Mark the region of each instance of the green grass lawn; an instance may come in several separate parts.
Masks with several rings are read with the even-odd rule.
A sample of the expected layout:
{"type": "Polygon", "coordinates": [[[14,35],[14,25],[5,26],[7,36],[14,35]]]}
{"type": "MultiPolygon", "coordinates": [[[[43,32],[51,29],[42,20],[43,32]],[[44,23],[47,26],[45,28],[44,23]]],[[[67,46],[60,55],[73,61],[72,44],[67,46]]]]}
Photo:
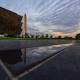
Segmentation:
{"type": "MultiPolygon", "coordinates": [[[[52,40],[49,38],[42,38],[44,39],[40,38],[36,38],[38,39],[34,38],[23,38],[11,37],[0,37],[0,40],[52,40]]],[[[58,40],[71,40],[69,39],[55,39],[58,40]]],[[[54,39],[56,38],[51,38],[54,39]]],[[[74,40],[74,39],[73,38],[73,40],[74,40]]]]}
{"type": "Polygon", "coordinates": [[[11,37],[0,37],[0,40],[25,40],[29,38],[23,38],[11,37]]]}
{"type": "Polygon", "coordinates": [[[0,40],[13,40],[14,38],[14,40],[18,38],[10,37],[0,37],[0,40]]]}

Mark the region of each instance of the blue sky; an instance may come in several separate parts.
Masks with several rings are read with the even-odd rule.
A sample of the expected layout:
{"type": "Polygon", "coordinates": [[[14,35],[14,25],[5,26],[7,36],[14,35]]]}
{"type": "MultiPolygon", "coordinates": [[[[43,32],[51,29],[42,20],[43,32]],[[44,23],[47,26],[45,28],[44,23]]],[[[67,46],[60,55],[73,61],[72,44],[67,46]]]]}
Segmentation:
{"type": "Polygon", "coordinates": [[[70,35],[70,33],[73,37],[75,34],[76,33],[80,32],[80,0],[0,0],[0,6],[11,10],[23,16],[26,12],[28,19],[28,32],[31,33],[47,33],[55,35],[70,35]]]}

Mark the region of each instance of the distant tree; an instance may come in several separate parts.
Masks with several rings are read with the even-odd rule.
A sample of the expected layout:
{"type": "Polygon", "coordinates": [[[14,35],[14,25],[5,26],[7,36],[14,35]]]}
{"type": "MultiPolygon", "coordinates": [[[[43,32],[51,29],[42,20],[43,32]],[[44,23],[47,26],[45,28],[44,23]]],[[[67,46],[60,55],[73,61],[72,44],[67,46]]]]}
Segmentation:
{"type": "Polygon", "coordinates": [[[17,38],[20,38],[20,35],[16,35],[17,38]]]}
{"type": "Polygon", "coordinates": [[[39,37],[39,35],[36,35],[35,38],[38,39],[39,37]]]}
{"type": "Polygon", "coordinates": [[[65,35],[64,39],[74,39],[72,37],[66,36],[65,35]]]}
{"type": "Polygon", "coordinates": [[[77,34],[76,34],[75,38],[80,40],[80,33],[79,33],[77,34]]]}
{"type": "Polygon", "coordinates": [[[46,33],[45,38],[48,38],[50,36],[47,34],[46,33]]]}
{"type": "Polygon", "coordinates": [[[56,37],[59,39],[60,39],[63,37],[61,36],[56,37]]]}
{"type": "Polygon", "coordinates": [[[26,38],[30,38],[29,34],[25,33],[27,34],[25,34],[26,38]]]}
{"type": "Polygon", "coordinates": [[[22,38],[24,38],[24,35],[19,36],[22,38]]]}
{"type": "Polygon", "coordinates": [[[42,39],[44,39],[45,38],[43,34],[39,37],[42,39]]]}
{"type": "Polygon", "coordinates": [[[31,35],[31,38],[34,38],[34,35],[31,35]]]}
{"type": "Polygon", "coordinates": [[[50,39],[54,38],[53,37],[53,35],[50,35],[50,39]]]}

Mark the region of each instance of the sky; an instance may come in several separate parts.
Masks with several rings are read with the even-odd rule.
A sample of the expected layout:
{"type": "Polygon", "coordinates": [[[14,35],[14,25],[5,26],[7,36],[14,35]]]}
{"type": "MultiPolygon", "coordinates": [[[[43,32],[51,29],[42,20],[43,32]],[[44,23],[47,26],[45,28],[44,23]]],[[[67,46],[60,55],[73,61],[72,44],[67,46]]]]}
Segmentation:
{"type": "Polygon", "coordinates": [[[35,34],[48,34],[46,33],[51,34],[54,36],[62,35],[63,36],[75,36],[75,34],[80,32],[80,0],[0,0],[0,7],[6,8],[19,14],[23,16],[24,16],[25,12],[26,13],[28,21],[27,23],[28,29],[28,33],[35,34]]]}

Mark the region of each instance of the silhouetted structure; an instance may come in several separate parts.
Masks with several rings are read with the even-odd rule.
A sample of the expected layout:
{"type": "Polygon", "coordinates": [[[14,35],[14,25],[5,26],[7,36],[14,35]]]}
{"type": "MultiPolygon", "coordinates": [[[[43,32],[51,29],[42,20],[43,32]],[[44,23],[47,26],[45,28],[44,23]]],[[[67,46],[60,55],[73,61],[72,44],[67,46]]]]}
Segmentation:
{"type": "Polygon", "coordinates": [[[77,34],[76,34],[75,38],[80,40],[80,33],[79,33],[77,34]]]}
{"type": "Polygon", "coordinates": [[[21,24],[22,16],[19,15],[9,10],[5,9],[1,7],[0,8],[0,34],[7,34],[13,36],[11,35],[16,35],[20,34],[22,30],[21,28],[22,22],[21,24]]]}
{"type": "Polygon", "coordinates": [[[22,57],[21,59],[22,53],[20,49],[15,49],[17,50],[0,50],[0,59],[4,62],[8,64],[15,64],[22,61],[22,57]]]}
{"type": "Polygon", "coordinates": [[[61,39],[62,37],[63,36],[58,36],[58,39],[61,39]]]}

